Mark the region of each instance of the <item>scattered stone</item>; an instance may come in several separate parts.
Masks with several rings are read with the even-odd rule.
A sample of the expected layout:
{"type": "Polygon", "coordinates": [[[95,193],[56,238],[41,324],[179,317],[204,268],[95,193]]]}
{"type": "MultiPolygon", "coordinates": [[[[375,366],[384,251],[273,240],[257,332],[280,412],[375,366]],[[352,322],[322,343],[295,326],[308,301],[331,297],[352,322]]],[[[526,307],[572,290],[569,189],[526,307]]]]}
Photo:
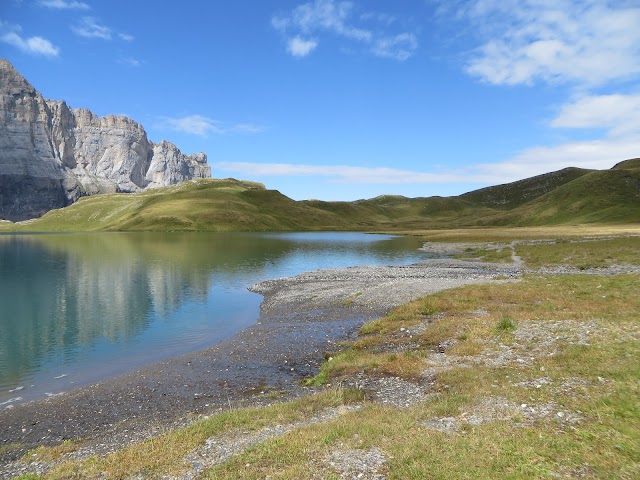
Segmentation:
{"type": "MultiPolygon", "coordinates": [[[[185,472],[178,477],[165,477],[171,479],[190,480],[195,478],[205,470],[215,465],[221,464],[251,447],[275,437],[281,436],[296,429],[328,421],[346,413],[360,409],[359,405],[352,405],[327,409],[308,419],[299,421],[284,425],[278,425],[267,427],[255,432],[246,432],[242,431],[229,433],[224,435],[207,439],[204,445],[185,457],[186,464],[191,465],[191,469],[185,472]]],[[[245,465],[249,468],[250,464],[245,465]]]]}
{"type": "Polygon", "coordinates": [[[455,433],[460,428],[460,424],[456,418],[452,417],[444,417],[438,419],[421,422],[421,425],[431,430],[435,430],[450,434],[455,433]]]}
{"type": "Polygon", "coordinates": [[[417,404],[427,398],[427,391],[433,386],[435,379],[431,377],[425,377],[419,380],[412,382],[396,377],[375,377],[367,375],[363,373],[359,373],[342,379],[339,383],[342,388],[354,388],[364,391],[366,400],[398,408],[407,408],[417,404]]]}
{"type": "Polygon", "coordinates": [[[350,450],[338,450],[334,451],[326,458],[325,462],[330,468],[338,474],[338,478],[343,479],[383,480],[387,477],[378,471],[384,466],[386,461],[385,457],[379,449],[374,448],[369,450],[362,450],[358,449],[350,450]]]}

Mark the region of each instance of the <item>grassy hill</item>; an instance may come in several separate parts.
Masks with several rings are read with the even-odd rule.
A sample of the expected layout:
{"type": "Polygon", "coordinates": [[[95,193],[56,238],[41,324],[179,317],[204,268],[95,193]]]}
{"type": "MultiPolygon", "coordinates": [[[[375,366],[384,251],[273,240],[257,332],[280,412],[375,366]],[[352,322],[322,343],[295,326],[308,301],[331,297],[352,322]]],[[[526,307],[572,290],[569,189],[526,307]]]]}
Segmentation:
{"type": "Polygon", "coordinates": [[[274,231],[303,230],[319,228],[340,230],[348,227],[348,222],[333,214],[306,206],[258,183],[234,180],[202,179],[136,194],[110,194],[85,197],[69,207],[51,211],[40,218],[17,224],[0,224],[0,229],[26,231],[274,231]]]}
{"type": "Polygon", "coordinates": [[[544,194],[505,213],[483,218],[482,223],[486,225],[513,225],[518,226],[541,225],[640,222],[640,159],[621,163],[609,170],[588,172],[551,190],[544,194]]]}
{"type": "Polygon", "coordinates": [[[85,197],[69,207],[49,212],[41,218],[21,223],[0,222],[0,231],[293,231],[316,230],[404,230],[496,226],[574,225],[596,223],[619,224],[640,222],[640,158],[621,162],[608,171],[569,168],[506,184],[479,189],[456,197],[434,197],[410,198],[391,194],[353,202],[295,201],[258,183],[231,179],[203,179],[136,194],[110,194],[85,197]]]}
{"type": "Polygon", "coordinates": [[[584,169],[574,168],[566,168],[559,171],[540,175],[510,183],[501,185],[488,187],[477,190],[459,196],[475,204],[502,209],[510,209],[527,203],[559,187],[593,171],[584,169]]]}

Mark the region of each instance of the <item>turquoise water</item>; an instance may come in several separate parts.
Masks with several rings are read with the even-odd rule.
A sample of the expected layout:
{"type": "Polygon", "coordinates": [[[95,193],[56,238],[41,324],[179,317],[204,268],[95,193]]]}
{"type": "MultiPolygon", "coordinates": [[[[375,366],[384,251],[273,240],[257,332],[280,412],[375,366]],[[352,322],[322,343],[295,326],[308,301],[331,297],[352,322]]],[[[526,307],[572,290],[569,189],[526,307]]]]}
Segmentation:
{"type": "Polygon", "coordinates": [[[422,244],[414,238],[348,233],[233,234],[200,233],[103,233],[99,234],[62,234],[0,235],[0,409],[13,404],[52,395],[127,372],[162,359],[205,348],[229,337],[257,320],[262,297],[247,290],[250,285],[262,280],[294,275],[309,270],[357,265],[384,265],[413,263],[426,257],[418,249],[422,244]]]}

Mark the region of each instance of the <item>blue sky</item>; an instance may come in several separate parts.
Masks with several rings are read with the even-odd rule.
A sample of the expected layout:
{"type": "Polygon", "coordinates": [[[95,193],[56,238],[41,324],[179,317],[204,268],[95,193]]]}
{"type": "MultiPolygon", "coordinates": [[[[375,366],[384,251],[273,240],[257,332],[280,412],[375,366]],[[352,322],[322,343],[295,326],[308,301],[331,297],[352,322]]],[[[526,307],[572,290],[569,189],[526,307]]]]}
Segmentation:
{"type": "Polygon", "coordinates": [[[503,183],[570,166],[605,169],[626,158],[640,157],[640,0],[397,0],[284,0],[182,1],[2,0],[0,7],[0,51],[46,98],[66,100],[72,108],[85,107],[100,115],[124,114],[143,124],[151,141],[170,140],[186,153],[206,151],[214,177],[256,180],[295,199],[354,200],[388,193],[408,196],[455,195],[484,186],[503,183]]]}

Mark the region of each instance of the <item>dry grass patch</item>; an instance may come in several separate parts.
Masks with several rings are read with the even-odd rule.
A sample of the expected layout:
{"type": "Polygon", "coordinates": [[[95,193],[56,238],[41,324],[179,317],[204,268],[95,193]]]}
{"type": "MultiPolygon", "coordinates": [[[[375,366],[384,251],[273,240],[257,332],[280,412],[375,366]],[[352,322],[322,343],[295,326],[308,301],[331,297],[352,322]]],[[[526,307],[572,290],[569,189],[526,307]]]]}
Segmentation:
{"type": "Polygon", "coordinates": [[[68,454],[74,452],[83,445],[81,441],[65,440],[61,444],[53,446],[41,446],[26,453],[23,458],[23,461],[28,462],[36,461],[47,462],[54,462],[59,460],[68,454]]]}
{"type": "MultiPolygon", "coordinates": [[[[227,434],[240,430],[247,431],[255,431],[269,425],[285,424],[307,418],[325,408],[332,407],[360,400],[361,396],[347,390],[329,389],[319,394],[285,403],[278,403],[265,407],[233,410],[212,416],[185,428],[179,429],[131,446],[102,458],[94,457],[84,461],[70,461],[59,466],[50,472],[47,478],[127,478],[137,475],[153,477],[163,474],[179,474],[189,468],[184,459],[187,454],[203,444],[208,437],[227,434]]],[[[49,457],[52,455],[44,449],[42,454],[49,457]]]]}
{"type": "Polygon", "coordinates": [[[474,258],[481,259],[485,262],[502,263],[513,263],[512,255],[513,251],[510,247],[505,247],[503,248],[490,249],[488,248],[468,248],[462,253],[455,255],[455,258],[464,259],[474,258]]]}
{"type": "Polygon", "coordinates": [[[552,225],[528,227],[500,227],[478,228],[444,229],[433,230],[423,229],[406,230],[398,229],[397,233],[420,236],[429,241],[439,242],[506,242],[516,240],[537,240],[553,238],[567,238],[578,239],[588,237],[606,237],[614,235],[619,236],[640,235],[640,224],[605,225],[592,224],[588,225],[552,225]]]}
{"type": "Polygon", "coordinates": [[[331,379],[363,372],[373,375],[401,377],[407,379],[419,378],[424,370],[424,363],[422,357],[410,351],[399,353],[375,353],[357,350],[350,348],[339,353],[321,366],[320,371],[317,375],[307,380],[307,384],[318,386],[328,383],[331,379]]]}
{"type": "Polygon", "coordinates": [[[530,245],[517,245],[516,250],[517,254],[522,257],[528,266],[537,267],[550,264],[563,264],[576,266],[583,269],[597,267],[605,267],[610,265],[622,263],[640,265],[640,236],[599,240],[575,241],[558,240],[554,243],[549,243],[530,245]]]}

